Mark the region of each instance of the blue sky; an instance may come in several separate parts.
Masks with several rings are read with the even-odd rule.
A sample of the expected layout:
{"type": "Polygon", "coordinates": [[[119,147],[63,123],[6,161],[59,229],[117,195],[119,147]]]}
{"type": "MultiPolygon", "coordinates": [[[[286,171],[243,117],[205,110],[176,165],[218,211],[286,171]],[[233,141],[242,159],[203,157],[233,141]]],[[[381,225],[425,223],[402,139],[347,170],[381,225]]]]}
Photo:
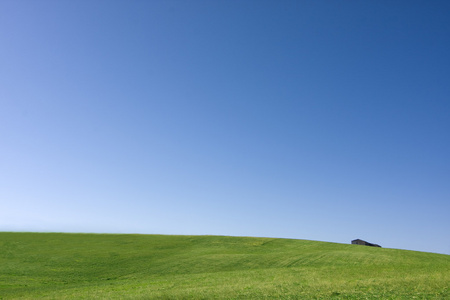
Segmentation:
{"type": "Polygon", "coordinates": [[[0,1],[0,231],[111,232],[173,234],[205,234],[296,238],[348,243],[356,237],[388,247],[450,254],[450,3],[445,1],[25,1],[0,1]]]}

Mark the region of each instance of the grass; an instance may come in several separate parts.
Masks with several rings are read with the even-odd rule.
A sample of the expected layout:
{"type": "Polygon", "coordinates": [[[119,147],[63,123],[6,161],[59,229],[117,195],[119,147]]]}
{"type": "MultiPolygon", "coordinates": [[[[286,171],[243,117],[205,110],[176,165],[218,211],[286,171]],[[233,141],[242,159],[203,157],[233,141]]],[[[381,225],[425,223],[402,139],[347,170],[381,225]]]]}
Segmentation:
{"type": "Polygon", "coordinates": [[[0,236],[0,299],[242,299],[450,299],[450,256],[438,254],[311,241],[267,238],[204,236],[124,235],[100,234],[28,233],[12,233],[2,232],[0,236]]]}

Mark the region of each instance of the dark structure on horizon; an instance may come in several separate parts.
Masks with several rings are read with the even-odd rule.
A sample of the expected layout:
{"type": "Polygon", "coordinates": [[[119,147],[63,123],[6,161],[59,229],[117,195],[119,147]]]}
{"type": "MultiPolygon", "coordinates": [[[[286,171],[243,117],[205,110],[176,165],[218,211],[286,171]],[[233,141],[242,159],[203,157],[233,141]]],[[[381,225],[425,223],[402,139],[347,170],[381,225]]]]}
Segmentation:
{"type": "Polygon", "coordinates": [[[380,247],[381,249],[381,246],[377,244],[370,243],[360,239],[356,239],[351,241],[351,244],[362,245],[376,247],[380,247]]]}

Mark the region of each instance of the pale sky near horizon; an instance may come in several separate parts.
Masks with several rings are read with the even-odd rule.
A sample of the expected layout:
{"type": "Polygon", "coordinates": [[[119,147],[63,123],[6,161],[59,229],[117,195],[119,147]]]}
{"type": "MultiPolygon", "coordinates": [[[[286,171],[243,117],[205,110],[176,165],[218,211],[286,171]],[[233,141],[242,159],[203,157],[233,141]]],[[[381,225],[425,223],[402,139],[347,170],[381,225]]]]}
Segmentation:
{"type": "Polygon", "coordinates": [[[387,247],[450,254],[450,1],[59,1],[2,0],[0,9],[0,231],[32,231],[231,235],[294,238],[346,243],[359,238],[387,247]]]}

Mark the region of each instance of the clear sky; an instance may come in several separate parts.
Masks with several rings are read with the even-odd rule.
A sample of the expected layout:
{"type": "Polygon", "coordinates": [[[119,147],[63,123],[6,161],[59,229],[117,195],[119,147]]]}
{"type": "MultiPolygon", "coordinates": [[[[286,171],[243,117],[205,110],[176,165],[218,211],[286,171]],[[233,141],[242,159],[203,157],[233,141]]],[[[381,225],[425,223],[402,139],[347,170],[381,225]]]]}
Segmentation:
{"type": "Polygon", "coordinates": [[[1,0],[0,8],[0,231],[35,231],[229,235],[296,238],[346,243],[359,238],[388,247],[450,254],[450,1],[208,1],[83,1],[47,1],[1,0]]]}

